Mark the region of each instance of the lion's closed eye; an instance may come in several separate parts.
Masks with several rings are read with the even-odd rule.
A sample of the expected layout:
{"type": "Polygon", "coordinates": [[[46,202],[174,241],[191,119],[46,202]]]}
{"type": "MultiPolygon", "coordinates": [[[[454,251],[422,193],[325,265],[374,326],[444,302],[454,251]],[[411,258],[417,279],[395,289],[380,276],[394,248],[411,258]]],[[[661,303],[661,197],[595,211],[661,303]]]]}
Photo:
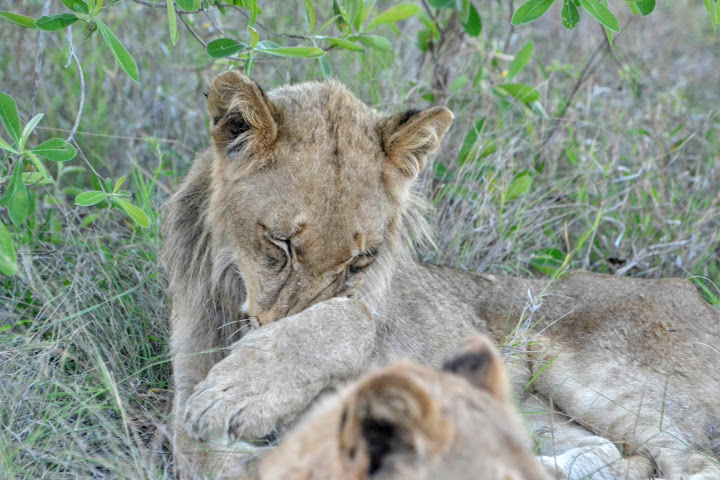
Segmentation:
{"type": "Polygon", "coordinates": [[[282,271],[287,265],[290,253],[290,248],[289,240],[286,238],[282,240],[270,237],[265,237],[262,242],[262,251],[264,255],[264,262],[267,267],[282,271]]]}
{"type": "Polygon", "coordinates": [[[374,262],[377,255],[378,250],[377,246],[360,253],[348,266],[347,271],[348,275],[354,275],[359,273],[366,269],[374,262]]]}

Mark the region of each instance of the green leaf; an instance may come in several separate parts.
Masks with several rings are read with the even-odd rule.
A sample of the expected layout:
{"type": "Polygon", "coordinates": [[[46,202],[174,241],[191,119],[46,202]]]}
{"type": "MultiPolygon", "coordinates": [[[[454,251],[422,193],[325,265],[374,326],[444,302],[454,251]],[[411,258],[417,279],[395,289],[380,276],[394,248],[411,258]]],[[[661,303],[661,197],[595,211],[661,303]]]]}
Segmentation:
{"type": "Polygon", "coordinates": [[[618,20],[606,6],[594,0],[579,0],[581,6],[599,22],[607,28],[615,32],[619,32],[620,30],[618,20]]]}
{"type": "Polygon", "coordinates": [[[167,8],[168,22],[171,43],[174,47],[178,40],[177,19],[174,7],[172,0],[167,0],[166,3],[167,8]]]}
{"type": "Polygon", "coordinates": [[[29,198],[27,189],[22,179],[23,162],[19,162],[15,167],[13,173],[9,186],[11,192],[8,205],[8,213],[12,223],[16,226],[20,226],[26,219],[30,211],[29,198]]]}
{"type": "Polygon", "coordinates": [[[27,157],[32,163],[39,173],[44,177],[46,181],[42,183],[54,183],[54,180],[42,163],[36,154],[30,150],[26,150],[24,153],[27,157]]]}
{"type": "Polygon", "coordinates": [[[352,25],[356,31],[360,31],[360,25],[362,20],[363,0],[342,0],[342,6],[346,11],[346,15],[349,21],[350,25],[352,25]]]}
{"type": "Polygon", "coordinates": [[[41,113],[34,116],[26,125],[21,134],[20,143],[18,146],[18,150],[23,151],[26,143],[31,133],[44,116],[45,115],[41,113]]]}
{"type": "Polygon", "coordinates": [[[473,37],[477,37],[482,31],[482,22],[480,17],[474,5],[471,2],[469,5],[469,12],[468,21],[461,23],[464,29],[469,36],[473,37]]]}
{"type": "Polygon", "coordinates": [[[517,9],[512,18],[511,23],[516,26],[523,25],[534,21],[542,17],[554,2],[554,0],[528,0],[517,9]]]}
{"type": "Polygon", "coordinates": [[[257,5],[257,0],[244,0],[243,3],[245,7],[249,12],[249,17],[247,25],[252,28],[255,24],[257,16],[260,12],[260,10],[257,5]]]}
{"type": "Polygon", "coordinates": [[[4,223],[0,222],[0,273],[1,273],[7,276],[11,276],[15,274],[17,270],[17,260],[11,238],[8,230],[4,223]]]}
{"type": "Polygon", "coordinates": [[[451,82],[449,89],[451,93],[455,93],[461,89],[471,81],[467,75],[461,75],[451,82]]]}
{"type": "Polygon", "coordinates": [[[5,129],[17,147],[20,142],[20,123],[17,111],[17,106],[14,99],[4,92],[0,92],[0,120],[1,118],[5,129]]]}
{"type": "Polygon", "coordinates": [[[305,12],[305,18],[309,32],[311,33],[315,30],[316,16],[315,11],[313,6],[311,0],[304,0],[305,12]]]}
{"type": "Polygon", "coordinates": [[[46,178],[42,173],[38,172],[24,172],[22,175],[23,182],[27,185],[32,185],[36,184],[41,185],[45,185],[55,183],[50,179],[46,178]]]}
{"type": "Polygon", "coordinates": [[[292,58],[314,58],[323,56],[325,53],[322,49],[315,47],[281,47],[265,48],[262,44],[268,45],[264,42],[260,42],[254,50],[258,51],[276,56],[292,58]]]}
{"type": "Polygon", "coordinates": [[[338,15],[334,15],[334,16],[330,18],[314,33],[319,34],[320,34],[327,29],[335,22],[339,22],[342,18],[338,15]]]}
{"type": "Polygon", "coordinates": [[[428,0],[428,3],[434,8],[440,9],[444,9],[455,8],[456,4],[455,0],[428,0]]]}
{"type": "Polygon", "coordinates": [[[82,218],[82,222],[81,222],[83,227],[86,227],[90,225],[96,221],[99,217],[99,213],[91,213],[82,218]]]}
{"type": "Polygon", "coordinates": [[[112,192],[115,193],[118,191],[126,179],[126,178],[127,177],[123,176],[119,178],[118,178],[113,188],[112,192]]]}
{"type": "Polygon", "coordinates": [[[222,38],[208,42],[206,50],[208,55],[214,58],[219,58],[231,56],[240,51],[247,48],[247,45],[229,38],[222,38]]]}
{"type": "Polygon", "coordinates": [[[514,60],[509,68],[507,78],[511,79],[517,75],[528,63],[533,53],[534,45],[532,42],[527,42],[518,52],[515,56],[514,60]]]}
{"type": "Polygon", "coordinates": [[[409,3],[402,3],[386,10],[375,17],[366,29],[367,32],[383,24],[395,22],[406,19],[415,15],[421,11],[420,6],[409,3]]]}
{"type": "Polygon", "coordinates": [[[332,77],[332,74],[331,69],[326,56],[318,57],[321,67],[324,78],[328,79],[332,77]]]}
{"type": "Polygon", "coordinates": [[[388,52],[393,50],[392,45],[388,39],[384,37],[376,35],[356,35],[349,38],[355,39],[368,46],[374,49],[381,51],[388,52]]]}
{"type": "Polygon", "coordinates": [[[194,11],[200,9],[201,0],[176,0],[177,6],[181,9],[185,11],[194,11]]]}
{"type": "Polygon", "coordinates": [[[554,248],[548,248],[535,251],[530,261],[530,265],[541,273],[548,275],[555,275],[563,265],[565,256],[562,251],[554,248]]]}
{"type": "Polygon", "coordinates": [[[704,0],[705,5],[710,17],[711,24],[714,32],[717,32],[718,24],[720,24],[720,3],[716,0],[704,0]]]}
{"type": "Polygon", "coordinates": [[[12,148],[10,144],[5,141],[4,139],[0,138],[0,149],[2,149],[8,151],[12,153],[19,153],[14,149],[12,148]]]}
{"type": "Polygon", "coordinates": [[[534,88],[528,85],[522,84],[502,84],[497,87],[501,89],[518,100],[525,104],[540,100],[540,93],[534,88]]]}
{"type": "Polygon", "coordinates": [[[575,4],[574,0],[564,0],[564,5],[561,12],[561,16],[562,22],[565,28],[571,29],[575,27],[579,23],[580,19],[580,14],[575,4]]]}
{"type": "Polygon", "coordinates": [[[82,0],[61,0],[64,5],[70,10],[78,13],[89,14],[89,8],[86,2],[82,0]]]}
{"type": "Polygon", "coordinates": [[[127,201],[119,198],[115,198],[114,201],[139,225],[144,228],[149,227],[149,219],[147,215],[141,209],[127,201]]]}
{"type": "Polygon", "coordinates": [[[475,122],[472,128],[468,132],[465,137],[460,151],[458,157],[458,165],[461,166],[467,162],[472,152],[476,150],[475,146],[477,142],[478,136],[482,131],[487,117],[483,117],[475,122]]]}
{"type": "Polygon", "coordinates": [[[642,15],[644,16],[648,15],[654,11],[656,4],[656,0],[640,0],[635,2],[635,4],[642,15]]]}
{"type": "Polygon", "coordinates": [[[527,194],[533,183],[533,177],[526,171],[519,174],[512,180],[505,193],[505,198],[507,201],[516,199],[527,194]]]}
{"type": "Polygon", "coordinates": [[[103,191],[96,190],[92,190],[81,193],[75,197],[75,205],[85,206],[89,206],[97,204],[101,202],[111,195],[103,191]]]}
{"type": "Polygon", "coordinates": [[[342,38],[321,36],[314,37],[319,40],[323,40],[327,41],[330,45],[354,51],[363,52],[365,51],[363,47],[352,42],[342,38]]]}
{"type": "Polygon", "coordinates": [[[0,11],[0,18],[4,19],[12,23],[25,28],[35,29],[35,20],[30,17],[24,15],[18,14],[12,12],[0,11]]]}
{"type": "Polygon", "coordinates": [[[55,31],[63,29],[76,22],[78,18],[74,13],[64,13],[63,14],[47,16],[42,17],[35,21],[35,26],[40,29],[46,31],[55,31]]]}
{"type": "Polygon", "coordinates": [[[110,29],[102,22],[96,18],[94,20],[104,39],[116,60],[125,73],[136,83],[139,84],[137,65],[132,57],[110,29]]]}
{"type": "Polygon", "coordinates": [[[57,138],[52,138],[35,147],[31,150],[35,155],[57,162],[63,162],[71,160],[76,156],[77,152],[75,148],[63,139],[57,138]]]}
{"type": "Polygon", "coordinates": [[[260,37],[257,31],[254,27],[250,26],[248,28],[250,32],[251,36],[251,41],[250,48],[254,49],[260,41],[260,37]]]}

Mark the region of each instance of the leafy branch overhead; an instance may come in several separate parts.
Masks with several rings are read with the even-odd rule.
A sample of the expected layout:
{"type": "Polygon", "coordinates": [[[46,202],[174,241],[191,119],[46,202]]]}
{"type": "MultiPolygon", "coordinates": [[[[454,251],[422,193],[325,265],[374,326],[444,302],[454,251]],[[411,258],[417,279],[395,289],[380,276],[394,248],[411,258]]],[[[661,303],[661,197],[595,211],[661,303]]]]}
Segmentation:
{"type": "MultiPolygon", "coordinates": [[[[255,62],[280,57],[316,61],[322,76],[332,76],[330,52],[349,51],[359,55],[392,55],[393,45],[387,35],[401,34],[397,23],[415,17],[422,26],[417,32],[417,44],[422,52],[435,52],[450,18],[457,19],[467,37],[478,37],[482,32],[482,19],[473,0],[432,0],[402,1],[383,9],[378,8],[374,0],[333,0],[332,3],[304,0],[299,5],[304,14],[296,33],[275,32],[263,22],[263,11],[257,0],[131,0],[134,8],[160,8],[167,14],[167,43],[173,47],[180,41],[181,27],[202,45],[209,58],[236,65],[251,76],[255,62]],[[238,30],[217,28],[213,22],[229,12],[237,12],[246,19],[238,30]],[[200,35],[196,28],[206,17],[214,27],[200,35]]],[[[141,73],[133,56],[113,30],[117,23],[111,13],[116,6],[127,4],[116,0],[63,0],[46,4],[63,10],[34,18],[19,12],[0,12],[0,20],[18,27],[41,32],[67,32],[71,58],[77,65],[83,91],[73,132],[65,139],[55,137],[31,146],[31,136],[43,118],[43,114],[32,115],[22,126],[15,99],[0,91],[0,114],[8,139],[0,138],[0,154],[10,161],[0,170],[0,206],[7,212],[5,224],[0,220],[0,273],[13,276],[18,266],[13,242],[34,222],[35,191],[42,186],[57,185],[63,169],[48,167],[75,159],[77,150],[71,143],[81,117],[84,97],[84,81],[81,63],[72,47],[72,25],[82,25],[86,38],[98,34],[106,48],[102,55],[113,60],[134,83],[140,85],[141,73]]],[[[620,30],[619,22],[606,0],[526,0],[516,9],[512,17],[512,25],[524,25],[543,17],[554,4],[562,3],[559,9],[564,27],[571,28],[577,26],[583,14],[588,14],[605,27],[611,42],[613,33],[620,30]]],[[[497,98],[537,114],[546,115],[538,89],[515,80],[530,61],[535,46],[529,41],[514,54],[512,63],[500,82],[487,86],[497,98]]],[[[75,189],[75,204],[84,207],[96,206],[119,209],[137,225],[149,228],[149,215],[130,201],[130,193],[120,190],[124,176],[115,182],[97,177],[94,190],[75,189]]],[[[494,144],[482,144],[478,139],[485,121],[484,117],[476,120],[467,135],[458,159],[459,164],[481,159],[493,152],[494,144]]],[[[532,185],[533,178],[529,172],[520,172],[501,194],[503,201],[522,198],[532,185]]],[[[633,14],[648,15],[655,10],[657,0],[624,0],[633,14]]],[[[703,0],[715,32],[720,22],[720,0],[703,0]]],[[[461,76],[449,88],[456,88],[470,80],[461,76]]]]}
{"type": "MultiPolygon", "coordinates": [[[[334,1],[332,16],[320,25],[312,0],[304,0],[305,33],[301,35],[277,34],[256,20],[263,14],[257,0],[179,0],[162,2],[154,0],[132,0],[143,8],[166,8],[170,44],[175,47],[180,37],[178,25],[185,25],[194,38],[201,42],[210,57],[239,62],[249,75],[257,58],[274,57],[317,59],[325,76],[332,75],[325,53],[336,48],[362,53],[368,48],[384,52],[392,51],[392,43],[377,31],[383,24],[396,30],[395,23],[417,15],[422,9],[413,3],[400,3],[380,12],[374,8],[374,3],[361,0],[334,1]],[[240,11],[247,19],[243,36],[224,35],[206,43],[191,29],[199,14],[207,15],[212,10],[224,15],[227,10],[240,11]],[[285,43],[281,44],[262,37],[260,32],[266,32],[285,43]],[[328,34],[333,27],[337,33],[328,34]]],[[[44,162],[66,162],[75,158],[77,151],[70,143],[82,113],[80,106],[75,128],[68,139],[52,138],[30,148],[27,143],[44,114],[35,115],[22,127],[15,100],[6,93],[0,93],[0,115],[10,141],[0,138],[0,151],[10,162],[7,169],[0,170],[0,206],[6,210],[9,223],[0,223],[0,274],[13,275],[17,270],[17,259],[13,239],[29,228],[36,204],[34,192],[38,186],[57,184],[44,162]]],[[[83,24],[86,38],[98,34],[119,67],[135,84],[140,84],[140,72],[133,56],[109,26],[108,10],[120,4],[116,1],[98,0],[61,0],[65,11],[44,15],[36,19],[18,12],[0,12],[0,19],[26,29],[48,32],[68,31],[71,58],[77,62],[79,74],[82,78],[82,67],[72,47],[72,25],[83,24]]],[[[138,225],[146,228],[151,225],[148,215],[130,201],[130,193],[120,189],[125,176],[113,183],[110,179],[98,179],[100,189],[81,191],[75,198],[75,204],[84,207],[97,206],[120,209],[138,225]]],[[[63,170],[58,168],[58,179],[63,170]]]]}
{"type": "MultiPolygon", "coordinates": [[[[527,0],[518,7],[511,20],[512,24],[518,26],[530,23],[542,17],[554,3],[562,2],[561,17],[563,25],[570,30],[579,24],[581,17],[581,10],[586,12],[611,32],[620,32],[619,21],[609,6],[608,0],[527,0]]],[[[656,0],[624,0],[633,14],[646,16],[653,12],[656,6],[656,0]]],[[[720,0],[703,0],[708,12],[712,27],[715,33],[720,22],[720,0]]]]}

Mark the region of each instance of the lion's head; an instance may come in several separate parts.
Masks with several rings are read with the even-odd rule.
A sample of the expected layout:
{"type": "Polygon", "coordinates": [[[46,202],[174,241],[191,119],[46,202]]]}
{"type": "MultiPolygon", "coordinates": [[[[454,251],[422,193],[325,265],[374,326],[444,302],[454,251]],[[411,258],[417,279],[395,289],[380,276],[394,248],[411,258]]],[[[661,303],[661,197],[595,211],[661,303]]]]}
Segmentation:
{"type": "Polygon", "coordinates": [[[369,374],[348,387],[340,394],[321,401],[302,423],[286,437],[261,465],[259,479],[311,480],[330,479],[368,480],[373,479],[398,480],[406,479],[481,480],[545,480],[550,479],[532,453],[526,429],[513,404],[501,359],[496,349],[486,337],[473,337],[467,341],[458,354],[439,372],[404,360],[369,374]]]}
{"type": "Polygon", "coordinates": [[[212,122],[211,132],[214,154],[211,176],[208,225],[212,233],[214,283],[220,283],[229,270],[241,275],[247,293],[243,310],[265,324],[306,309],[313,304],[335,296],[368,296],[383,288],[394,260],[407,249],[408,224],[418,225],[418,200],[412,192],[412,182],[425,167],[427,154],[437,149],[453,118],[449,110],[439,107],[385,117],[364,104],[338,82],[312,82],[279,88],[266,94],[255,82],[236,72],[227,72],[215,78],[208,92],[208,107],[212,122]]]}

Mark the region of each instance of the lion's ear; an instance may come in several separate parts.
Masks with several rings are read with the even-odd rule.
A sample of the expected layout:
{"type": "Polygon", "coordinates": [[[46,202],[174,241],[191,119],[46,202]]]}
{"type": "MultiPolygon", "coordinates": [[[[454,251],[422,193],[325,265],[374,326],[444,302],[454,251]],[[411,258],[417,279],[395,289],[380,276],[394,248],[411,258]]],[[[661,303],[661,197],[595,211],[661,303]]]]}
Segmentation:
{"type": "Polygon", "coordinates": [[[445,134],[451,126],[454,117],[451,111],[443,107],[435,107],[422,111],[412,110],[389,117],[383,120],[380,126],[382,142],[382,147],[392,164],[406,177],[414,178],[425,169],[427,155],[438,149],[445,134]]]}
{"type": "Polygon", "coordinates": [[[443,370],[462,376],[475,386],[487,391],[503,404],[511,405],[510,387],[499,352],[487,337],[475,336],[469,338],[464,342],[459,351],[453,358],[444,363],[443,370]]]}
{"type": "Polygon", "coordinates": [[[350,471],[357,472],[362,477],[370,478],[391,472],[395,463],[413,463],[421,457],[444,449],[450,440],[452,428],[451,423],[443,417],[438,404],[421,385],[402,373],[388,373],[368,379],[345,403],[340,428],[340,454],[350,471]]]}
{"type": "Polygon", "coordinates": [[[277,135],[277,127],[272,114],[274,107],[257,83],[237,71],[228,71],[216,77],[209,88],[207,101],[209,114],[212,120],[211,136],[216,147],[220,152],[227,154],[239,150],[247,143],[251,143],[254,149],[268,147],[274,142],[277,135]]]}

